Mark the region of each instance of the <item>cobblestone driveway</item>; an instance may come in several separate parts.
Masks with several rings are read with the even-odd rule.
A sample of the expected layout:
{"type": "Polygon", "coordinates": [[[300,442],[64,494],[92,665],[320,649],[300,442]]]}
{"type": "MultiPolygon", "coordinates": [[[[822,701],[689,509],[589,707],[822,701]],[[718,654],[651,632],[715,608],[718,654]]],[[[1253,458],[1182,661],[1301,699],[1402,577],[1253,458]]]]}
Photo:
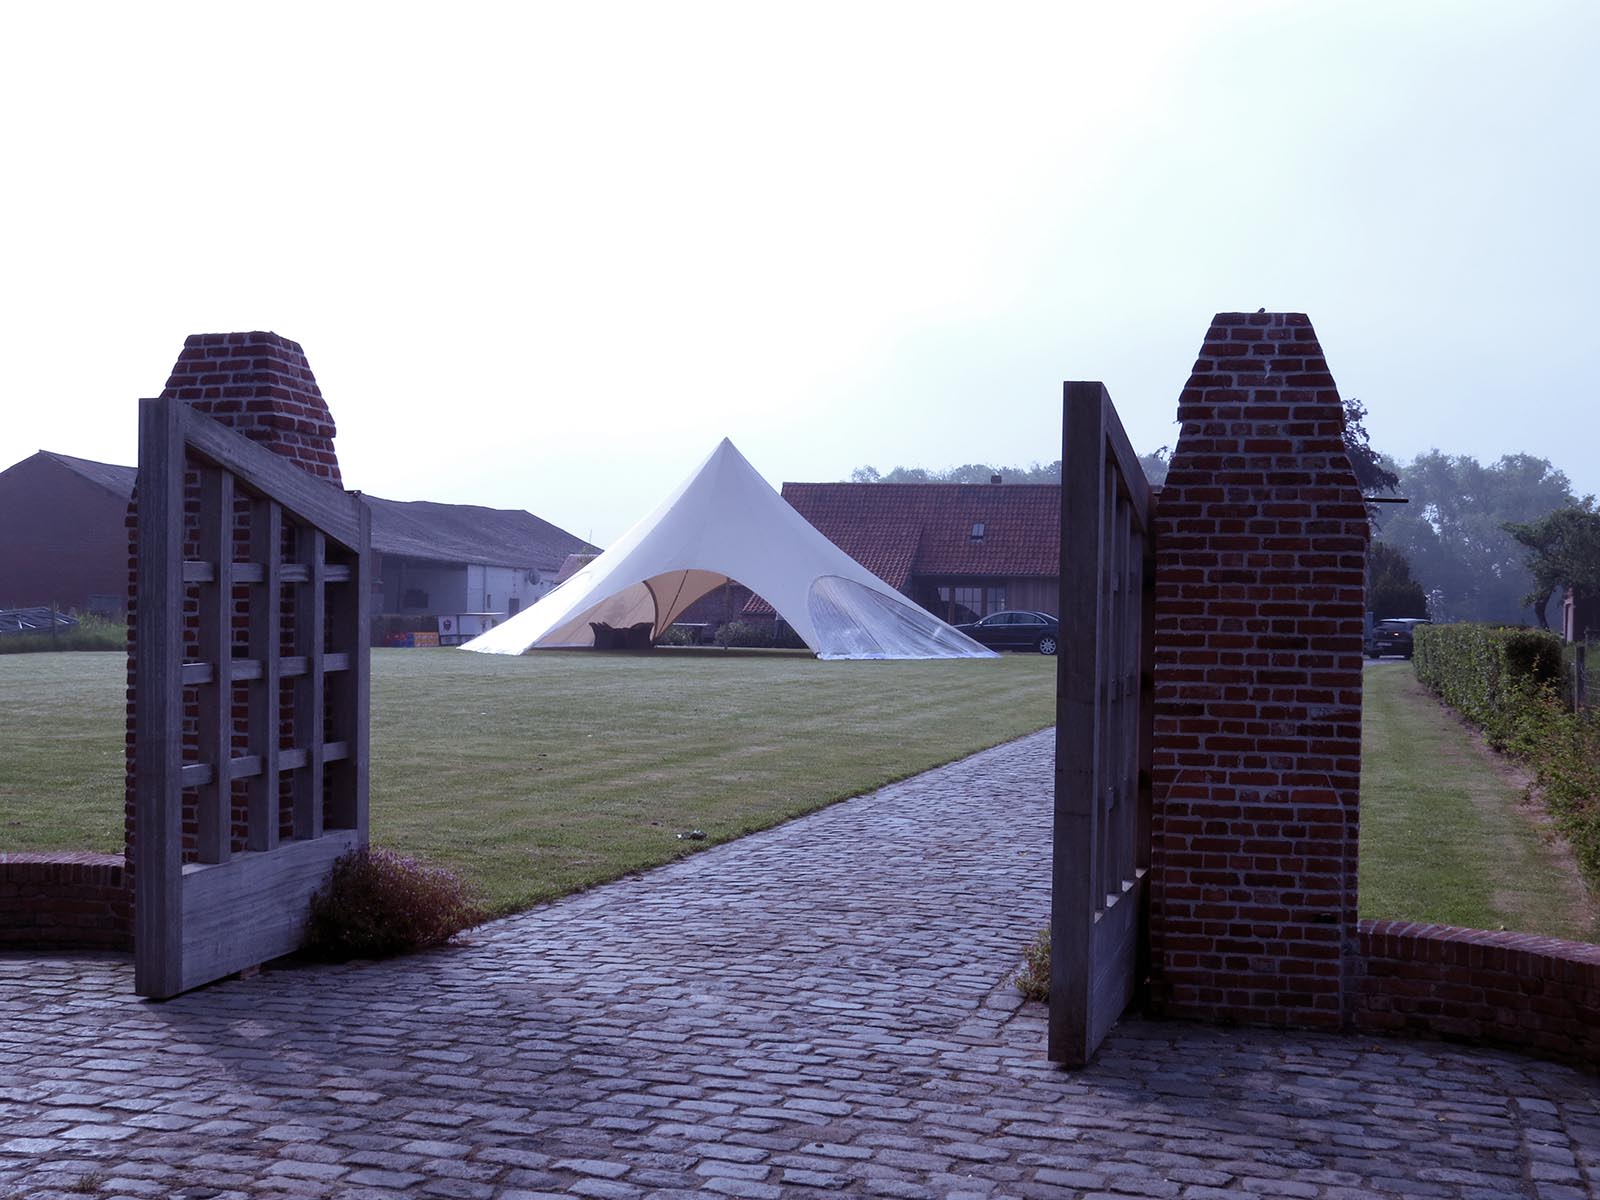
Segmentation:
{"type": "Polygon", "coordinates": [[[1504,1054],[1423,1044],[1217,1030],[1133,1020],[1117,1030],[1092,1069],[1066,1074],[1042,1061],[1043,1009],[1021,1003],[1004,979],[1047,910],[1050,737],[1048,732],[635,878],[490,926],[461,948],[382,965],[275,970],[154,1005],[133,999],[126,958],[0,955],[0,1195],[38,1197],[436,1196],[469,1198],[739,1196],[1058,1197],[1099,1194],[1158,1197],[1589,1197],[1600,1189],[1600,1085],[1573,1071],[1504,1054]]]}

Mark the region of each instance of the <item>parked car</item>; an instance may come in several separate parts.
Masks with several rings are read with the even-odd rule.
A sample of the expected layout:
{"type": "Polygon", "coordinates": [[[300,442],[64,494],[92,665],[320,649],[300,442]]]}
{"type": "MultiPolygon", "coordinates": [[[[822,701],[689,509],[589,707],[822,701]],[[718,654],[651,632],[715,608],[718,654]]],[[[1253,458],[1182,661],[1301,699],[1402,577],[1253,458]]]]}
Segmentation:
{"type": "Polygon", "coordinates": [[[1047,655],[1055,655],[1058,648],[1059,630],[1057,617],[1048,614],[1030,611],[1006,611],[989,615],[976,622],[957,625],[957,629],[988,648],[1035,651],[1047,655]]]}
{"type": "Polygon", "coordinates": [[[1376,622],[1367,636],[1365,649],[1368,657],[1374,659],[1387,655],[1398,655],[1408,659],[1412,658],[1414,647],[1414,630],[1417,625],[1431,623],[1425,619],[1409,618],[1391,618],[1376,622]]]}

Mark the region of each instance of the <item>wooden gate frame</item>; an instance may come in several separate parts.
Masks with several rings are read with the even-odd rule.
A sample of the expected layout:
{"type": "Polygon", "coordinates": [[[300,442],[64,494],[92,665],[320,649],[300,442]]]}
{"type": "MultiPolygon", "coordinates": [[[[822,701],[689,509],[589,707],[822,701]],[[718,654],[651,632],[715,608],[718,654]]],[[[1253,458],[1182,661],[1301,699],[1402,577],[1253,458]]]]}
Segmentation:
{"type": "Polygon", "coordinates": [[[365,503],[178,401],[161,398],[140,401],[135,642],[135,992],[163,999],[298,948],[308,904],[336,857],[367,842],[370,556],[370,511],[365,503]],[[199,560],[185,559],[185,474],[192,467],[200,472],[199,560]],[[185,592],[198,584],[200,661],[185,661],[185,592]],[[183,792],[196,788],[197,862],[183,862],[183,792]],[[248,658],[235,657],[236,586],[250,586],[248,658]],[[246,561],[234,561],[236,496],[250,500],[250,547],[246,561]],[[198,756],[185,762],[185,687],[198,692],[198,756]],[[234,852],[233,784],[248,780],[245,850],[234,852]],[[282,654],[282,587],[296,586],[294,655],[282,654]],[[292,775],[293,838],[280,840],[280,777],[292,775]],[[247,721],[235,721],[235,684],[247,685],[247,721]],[[283,680],[293,680],[294,702],[285,713],[279,691],[283,680]],[[283,561],[284,524],[294,529],[292,561],[283,561]],[[294,746],[281,746],[284,718],[292,718],[294,746]],[[329,675],[340,681],[329,705],[329,675]]]}
{"type": "Polygon", "coordinates": [[[1061,639],[1057,668],[1057,735],[1052,864],[1051,963],[1048,1052],[1050,1060],[1070,1066],[1085,1066],[1141,985],[1148,966],[1148,871],[1150,866],[1154,703],[1154,544],[1151,489],[1104,386],[1097,381],[1064,384],[1060,604],[1061,639]]]}

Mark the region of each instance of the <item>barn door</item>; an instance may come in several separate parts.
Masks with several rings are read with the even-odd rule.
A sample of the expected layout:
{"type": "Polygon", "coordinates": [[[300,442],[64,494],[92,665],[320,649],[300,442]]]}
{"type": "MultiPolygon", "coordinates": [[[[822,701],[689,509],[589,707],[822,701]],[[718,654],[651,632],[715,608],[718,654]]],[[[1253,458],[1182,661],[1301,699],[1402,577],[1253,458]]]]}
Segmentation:
{"type": "Polygon", "coordinates": [[[141,995],[162,999],[297,948],[308,901],[337,856],[367,841],[369,511],[364,503],[174,399],[141,400],[135,636],[135,989],[141,995]]]}
{"type": "Polygon", "coordinates": [[[1133,997],[1144,967],[1151,786],[1153,580],[1150,489],[1103,385],[1094,382],[1065,384],[1058,683],[1052,899],[1049,1058],[1072,1067],[1086,1064],[1133,997]]]}

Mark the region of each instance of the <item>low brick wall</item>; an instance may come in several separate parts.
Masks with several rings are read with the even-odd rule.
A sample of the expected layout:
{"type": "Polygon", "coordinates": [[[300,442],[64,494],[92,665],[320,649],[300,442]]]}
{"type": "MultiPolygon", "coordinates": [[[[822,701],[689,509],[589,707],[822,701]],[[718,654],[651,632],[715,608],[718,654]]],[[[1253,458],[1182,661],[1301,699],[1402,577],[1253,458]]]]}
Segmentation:
{"type": "Polygon", "coordinates": [[[1600,1071],[1600,946],[1518,933],[1482,931],[1398,921],[1361,921],[1359,928],[1359,956],[1355,965],[1355,1027],[1364,1031],[1430,1036],[1506,1047],[1600,1071]]]}
{"type": "Polygon", "coordinates": [[[0,853],[0,949],[51,948],[132,949],[132,893],[125,878],[123,855],[84,853],[63,854],[0,853]]]}

